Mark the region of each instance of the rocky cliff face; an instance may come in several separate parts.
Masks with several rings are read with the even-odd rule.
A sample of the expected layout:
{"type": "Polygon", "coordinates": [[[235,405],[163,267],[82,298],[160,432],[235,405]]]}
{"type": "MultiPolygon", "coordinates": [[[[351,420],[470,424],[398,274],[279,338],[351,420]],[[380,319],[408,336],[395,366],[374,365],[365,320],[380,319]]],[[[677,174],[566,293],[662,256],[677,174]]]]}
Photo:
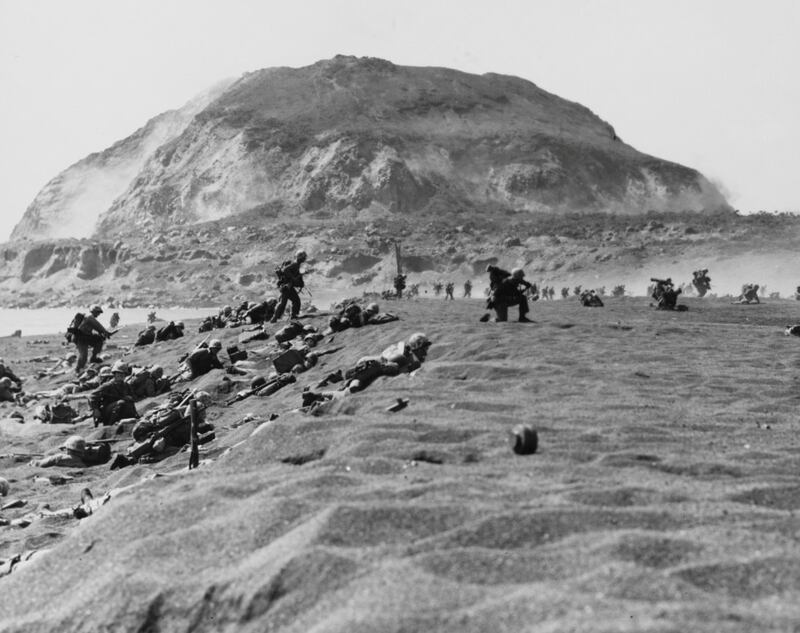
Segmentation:
{"type": "Polygon", "coordinates": [[[113,236],[133,232],[158,232],[178,226],[219,219],[256,210],[266,222],[278,216],[328,219],[456,212],[467,217],[486,208],[529,212],[604,211],[637,214],[652,210],[704,210],[727,206],[721,194],[695,170],[642,154],[618,139],[612,127],[583,106],[559,98],[522,79],[492,74],[477,76],[448,69],[400,67],[383,60],[339,56],[301,69],[275,68],[253,72],[178,111],[158,116],[126,140],[65,170],[39,194],[13,233],[13,238],[113,236]]]}
{"type": "Polygon", "coordinates": [[[132,183],[151,156],[165,143],[181,134],[193,117],[229,85],[229,81],[222,82],[206,93],[197,97],[178,110],[169,111],[156,116],[127,138],[100,152],[92,154],[69,167],[50,181],[36,197],[12,232],[11,240],[35,240],[90,237],[95,233],[97,220],[132,183]]]}

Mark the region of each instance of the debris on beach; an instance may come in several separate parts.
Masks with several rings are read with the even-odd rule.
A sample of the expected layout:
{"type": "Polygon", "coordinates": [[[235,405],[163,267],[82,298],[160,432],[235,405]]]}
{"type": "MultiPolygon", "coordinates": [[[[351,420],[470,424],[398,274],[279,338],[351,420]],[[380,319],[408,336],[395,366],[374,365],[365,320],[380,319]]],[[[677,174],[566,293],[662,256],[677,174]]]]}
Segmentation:
{"type": "Polygon", "coordinates": [[[520,424],[513,427],[510,433],[510,442],[513,452],[520,455],[527,455],[534,454],[538,448],[538,434],[533,428],[527,425],[520,424]]]}

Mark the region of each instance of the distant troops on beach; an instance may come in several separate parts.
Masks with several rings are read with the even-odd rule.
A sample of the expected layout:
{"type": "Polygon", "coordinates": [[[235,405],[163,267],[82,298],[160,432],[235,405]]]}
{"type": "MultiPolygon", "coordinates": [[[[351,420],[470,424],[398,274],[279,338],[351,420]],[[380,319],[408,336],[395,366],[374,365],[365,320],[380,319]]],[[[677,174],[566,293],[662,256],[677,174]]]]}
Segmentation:
{"type": "Polygon", "coordinates": [[[579,298],[581,304],[585,307],[604,307],[604,305],[599,294],[593,289],[587,289],[582,292],[579,298]]]}
{"type": "Polygon", "coordinates": [[[693,278],[692,283],[699,297],[704,297],[711,288],[711,280],[708,274],[708,269],[701,269],[693,272],[693,278]]]}
{"type": "Polygon", "coordinates": [[[651,282],[655,284],[652,288],[651,296],[656,302],[656,308],[660,310],[668,310],[685,311],[689,308],[684,305],[677,305],[678,296],[682,293],[681,289],[675,289],[671,278],[663,279],[651,278],[651,282]]]}
{"type": "Polygon", "coordinates": [[[753,303],[758,304],[760,303],[758,293],[760,286],[757,284],[747,283],[742,286],[742,290],[740,296],[732,303],[749,304],[753,303]]]}
{"type": "Polygon", "coordinates": [[[448,282],[445,286],[445,300],[450,299],[450,300],[454,300],[454,295],[453,295],[455,284],[452,282],[448,282]]]}
{"type": "Polygon", "coordinates": [[[472,283],[468,278],[464,283],[464,298],[471,298],[472,287],[472,283]]]}
{"type": "Polygon", "coordinates": [[[393,286],[395,290],[396,296],[400,300],[406,287],[406,274],[398,273],[393,280],[393,286]]]}

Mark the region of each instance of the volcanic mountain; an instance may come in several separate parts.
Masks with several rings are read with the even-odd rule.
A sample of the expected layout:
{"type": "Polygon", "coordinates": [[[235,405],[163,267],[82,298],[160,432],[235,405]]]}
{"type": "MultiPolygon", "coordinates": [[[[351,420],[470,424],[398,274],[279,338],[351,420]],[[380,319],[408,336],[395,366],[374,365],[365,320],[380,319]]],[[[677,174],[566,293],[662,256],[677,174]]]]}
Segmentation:
{"type": "Polygon", "coordinates": [[[274,267],[301,247],[309,253],[307,282],[312,289],[341,295],[389,289],[396,270],[394,243],[402,242],[402,268],[423,292],[441,278],[481,283],[486,263],[523,267],[530,278],[547,285],[627,286],[643,292],[651,275],[690,280],[692,269],[711,268],[715,291],[734,292],[747,280],[794,292],[800,222],[794,217],[743,216],[732,210],[718,190],[696,170],[640,153],[619,138],[612,127],[582,105],[562,99],[525,80],[496,74],[475,75],[444,68],[403,67],[378,59],[340,56],[302,68],[270,68],[219,84],[179,109],[158,115],[126,139],[71,166],[45,186],[14,230],[11,243],[0,248],[0,302],[13,308],[105,302],[123,305],[211,305],[261,297],[274,288],[274,267]]]}
{"type": "Polygon", "coordinates": [[[39,239],[55,237],[105,237],[135,232],[160,232],[178,226],[219,219],[255,210],[257,216],[325,219],[455,215],[465,220],[486,211],[601,211],[639,214],[652,210],[712,210],[728,206],[720,193],[697,171],[638,152],[618,138],[613,128],[585,107],[552,94],[523,79],[495,74],[475,75],[444,68],[398,66],[385,60],[339,56],[302,68],[271,68],[249,73],[232,83],[226,82],[179,110],[158,116],[127,139],[64,170],[41,191],[15,229],[11,239],[39,239]]]}

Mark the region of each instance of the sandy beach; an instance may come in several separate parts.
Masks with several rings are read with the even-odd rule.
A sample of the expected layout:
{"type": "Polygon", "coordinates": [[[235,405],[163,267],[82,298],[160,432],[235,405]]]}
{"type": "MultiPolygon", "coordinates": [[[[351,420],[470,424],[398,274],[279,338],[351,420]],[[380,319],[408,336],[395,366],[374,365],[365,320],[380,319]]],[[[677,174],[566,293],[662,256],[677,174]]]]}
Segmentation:
{"type": "MultiPolygon", "coordinates": [[[[583,308],[575,299],[533,304],[533,324],[480,323],[482,300],[382,302],[400,321],[337,333],[320,344],[321,348],[345,346],[273,396],[224,405],[250,378],[216,371],[188,385],[208,389],[215,401],[207,416],[217,429],[215,441],[201,447],[201,467],[188,472],[186,451],[159,462],[110,471],[108,465],[82,469],[31,467],[30,456],[58,446],[69,434],[112,437],[113,428],[38,424],[29,411],[5,402],[0,409],[0,473],[11,485],[0,506],[18,499],[25,504],[0,511],[4,519],[30,518],[28,527],[0,526],[0,569],[19,554],[11,573],[0,578],[0,632],[181,631],[379,632],[626,631],[679,632],[796,631],[800,617],[800,450],[797,417],[800,339],[784,335],[784,326],[797,322],[800,303],[781,299],[756,305],[732,305],[725,299],[685,299],[688,313],[655,312],[644,298],[607,299],[605,308],[583,308]],[[380,379],[365,391],[324,405],[311,414],[299,410],[302,388],[419,330],[432,340],[428,359],[415,374],[380,379]],[[511,449],[508,431],[521,422],[538,431],[539,449],[534,455],[517,455],[511,449]],[[84,487],[108,501],[85,520],[53,511],[75,507],[84,487]],[[409,405],[396,413],[385,409],[401,397],[409,405]],[[24,425],[7,417],[17,409],[25,415],[24,425]],[[69,478],[58,486],[45,478],[58,474],[69,478]]],[[[24,381],[25,391],[54,388],[68,379],[36,380],[35,373],[69,351],[60,335],[0,339],[0,354],[24,381]]],[[[204,337],[189,320],[189,336],[125,354],[129,364],[162,364],[168,373],[177,368],[177,358],[204,337]]],[[[268,372],[275,349],[272,339],[245,344],[252,374],[268,372]]],[[[116,361],[134,340],[138,327],[123,327],[106,349],[116,361]]],[[[239,329],[214,330],[225,346],[238,344],[239,329]]],[[[325,317],[306,320],[323,329],[325,317]]]]}

